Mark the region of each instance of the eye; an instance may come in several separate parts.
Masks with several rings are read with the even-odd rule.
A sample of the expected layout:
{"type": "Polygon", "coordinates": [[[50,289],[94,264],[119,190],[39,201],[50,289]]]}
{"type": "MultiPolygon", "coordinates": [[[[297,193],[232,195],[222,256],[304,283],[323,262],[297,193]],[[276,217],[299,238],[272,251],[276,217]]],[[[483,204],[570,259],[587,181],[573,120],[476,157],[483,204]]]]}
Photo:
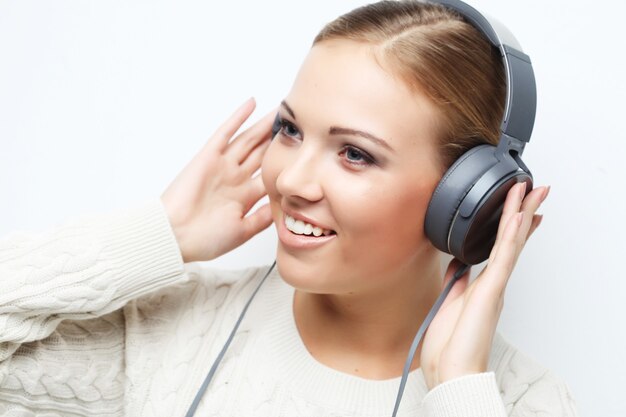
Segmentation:
{"type": "Polygon", "coordinates": [[[293,138],[299,135],[299,131],[295,125],[287,120],[277,116],[277,121],[278,133],[288,137],[293,138]]]}
{"type": "Polygon", "coordinates": [[[358,166],[367,166],[375,164],[375,159],[366,152],[360,149],[350,145],[344,146],[339,154],[342,157],[350,164],[358,166]]]}

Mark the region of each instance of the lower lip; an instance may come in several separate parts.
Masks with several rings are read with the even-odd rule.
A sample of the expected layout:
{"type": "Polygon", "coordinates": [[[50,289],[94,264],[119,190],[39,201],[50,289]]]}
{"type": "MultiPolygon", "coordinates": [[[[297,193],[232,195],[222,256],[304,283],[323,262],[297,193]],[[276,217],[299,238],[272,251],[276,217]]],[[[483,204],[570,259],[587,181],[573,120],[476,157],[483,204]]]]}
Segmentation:
{"type": "Polygon", "coordinates": [[[323,245],[335,239],[338,236],[335,234],[324,236],[317,237],[305,235],[300,235],[293,233],[287,229],[282,218],[278,223],[277,227],[278,237],[282,244],[289,248],[298,249],[312,249],[323,245]]]}

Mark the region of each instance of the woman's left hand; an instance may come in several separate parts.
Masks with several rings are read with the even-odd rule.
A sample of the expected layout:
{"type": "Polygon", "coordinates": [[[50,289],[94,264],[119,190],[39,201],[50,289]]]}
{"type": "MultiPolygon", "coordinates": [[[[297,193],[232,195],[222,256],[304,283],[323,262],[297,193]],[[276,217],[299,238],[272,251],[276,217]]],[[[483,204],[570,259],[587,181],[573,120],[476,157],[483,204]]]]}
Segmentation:
{"type": "MultiPolygon", "coordinates": [[[[493,338],[503,305],[506,286],[519,255],[529,237],[540,224],[542,216],[535,213],[548,194],[550,187],[540,187],[532,190],[524,199],[526,184],[520,183],[512,187],[507,196],[498,229],[496,241],[490,255],[487,265],[475,280],[469,285],[469,270],[455,284],[425,334],[420,357],[420,364],[429,390],[448,380],[471,374],[486,372],[493,338]]],[[[444,286],[451,280],[454,273],[461,264],[454,259],[448,267],[444,280],[444,286]]]]}

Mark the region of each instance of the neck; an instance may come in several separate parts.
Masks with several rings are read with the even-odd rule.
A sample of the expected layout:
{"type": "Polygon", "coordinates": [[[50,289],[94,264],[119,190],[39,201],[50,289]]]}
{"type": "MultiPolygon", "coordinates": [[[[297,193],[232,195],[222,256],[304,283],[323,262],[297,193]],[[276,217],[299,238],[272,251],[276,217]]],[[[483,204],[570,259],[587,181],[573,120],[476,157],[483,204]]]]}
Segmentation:
{"type": "MultiPolygon", "coordinates": [[[[329,367],[370,379],[389,379],[400,375],[410,346],[421,324],[441,291],[441,274],[439,256],[430,256],[426,262],[422,260],[407,270],[395,271],[381,280],[385,285],[366,292],[347,294],[314,294],[296,290],[294,298],[294,315],[301,338],[312,356],[329,367]]],[[[411,368],[419,368],[419,349],[411,368]]]]}

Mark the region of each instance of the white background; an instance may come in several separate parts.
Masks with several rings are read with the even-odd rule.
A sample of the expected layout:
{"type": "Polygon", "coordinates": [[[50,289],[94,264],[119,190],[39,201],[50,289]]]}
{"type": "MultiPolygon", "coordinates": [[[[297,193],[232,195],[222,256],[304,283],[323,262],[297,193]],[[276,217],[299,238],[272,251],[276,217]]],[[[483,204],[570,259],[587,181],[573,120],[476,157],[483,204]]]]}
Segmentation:
{"type": "MultiPolygon", "coordinates": [[[[250,95],[257,99],[256,121],[285,97],[313,38],[326,22],[365,1],[259,1],[238,2],[180,1],[0,0],[0,236],[15,230],[42,230],[80,215],[127,207],[149,198],[157,198],[223,120],[250,95]]],[[[601,2],[528,0],[524,1],[473,0],[474,6],[507,24],[533,60],[538,84],[538,112],[533,138],[524,155],[538,184],[552,184],[552,192],[542,209],[546,219],[528,245],[509,284],[500,330],[518,347],[564,378],[571,388],[582,415],[611,417],[626,416],[626,353],[624,284],[624,172],[621,163],[626,153],[624,121],[625,3],[619,0],[601,2]]],[[[273,227],[215,264],[231,267],[270,263],[276,247],[273,227]]]]}

